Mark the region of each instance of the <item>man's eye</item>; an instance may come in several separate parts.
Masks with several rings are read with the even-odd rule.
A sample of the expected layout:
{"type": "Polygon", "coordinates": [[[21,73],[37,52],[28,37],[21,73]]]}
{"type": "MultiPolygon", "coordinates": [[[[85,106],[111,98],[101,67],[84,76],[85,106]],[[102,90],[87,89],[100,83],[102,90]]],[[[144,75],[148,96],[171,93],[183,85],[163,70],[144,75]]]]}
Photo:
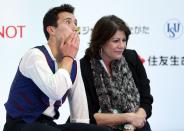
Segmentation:
{"type": "Polygon", "coordinates": [[[71,22],[72,21],[68,20],[63,21],[67,24],[71,24],[71,22]]]}
{"type": "Polygon", "coordinates": [[[71,23],[70,20],[67,20],[66,23],[69,24],[71,23]]]}

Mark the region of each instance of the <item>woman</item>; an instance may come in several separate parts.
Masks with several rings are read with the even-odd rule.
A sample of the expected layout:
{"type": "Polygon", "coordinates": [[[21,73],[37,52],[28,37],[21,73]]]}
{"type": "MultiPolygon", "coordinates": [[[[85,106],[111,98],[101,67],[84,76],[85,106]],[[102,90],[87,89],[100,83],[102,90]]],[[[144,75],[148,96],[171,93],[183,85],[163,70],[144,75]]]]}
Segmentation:
{"type": "Polygon", "coordinates": [[[85,56],[80,60],[81,66],[82,75],[86,91],[88,102],[90,122],[95,124],[108,126],[112,127],[116,131],[121,130],[128,131],[132,130],[141,131],[149,131],[151,130],[147,120],[151,115],[153,99],[152,95],[150,94],[150,90],[149,81],[146,74],[145,70],[136,52],[137,51],[126,49],[129,36],[131,34],[130,30],[126,24],[123,20],[114,15],[109,16],[105,16],[98,20],[93,29],[91,38],[89,48],[86,49],[85,56]]]}

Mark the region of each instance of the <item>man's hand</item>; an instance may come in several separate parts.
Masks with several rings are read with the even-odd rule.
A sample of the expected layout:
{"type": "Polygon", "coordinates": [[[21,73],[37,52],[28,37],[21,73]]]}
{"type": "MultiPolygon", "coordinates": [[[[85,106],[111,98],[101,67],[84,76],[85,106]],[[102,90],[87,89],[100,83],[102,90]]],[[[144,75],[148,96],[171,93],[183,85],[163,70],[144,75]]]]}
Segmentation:
{"type": "Polygon", "coordinates": [[[74,58],[76,57],[79,47],[80,39],[79,41],[79,36],[77,32],[73,32],[70,36],[69,35],[67,39],[66,37],[66,39],[60,46],[60,50],[64,57],[65,56],[70,56],[74,58]]]}
{"type": "Polygon", "coordinates": [[[77,32],[73,32],[60,46],[60,50],[62,55],[61,57],[61,61],[58,61],[58,66],[59,68],[63,68],[67,70],[70,74],[71,71],[73,60],[77,54],[79,48],[79,44],[80,42],[79,37],[77,32]]]}

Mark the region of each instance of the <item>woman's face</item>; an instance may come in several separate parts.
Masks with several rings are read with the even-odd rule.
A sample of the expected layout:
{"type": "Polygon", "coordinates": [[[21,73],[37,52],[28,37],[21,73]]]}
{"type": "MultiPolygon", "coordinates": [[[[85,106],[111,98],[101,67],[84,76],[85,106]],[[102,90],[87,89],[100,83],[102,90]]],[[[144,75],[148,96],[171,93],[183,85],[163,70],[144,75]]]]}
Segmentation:
{"type": "Polygon", "coordinates": [[[122,54],[125,48],[126,48],[126,44],[127,40],[126,39],[125,32],[123,31],[118,30],[106,43],[102,46],[102,50],[101,55],[102,59],[107,60],[105,61],[110,61],[120,59],[122,56],[122,54]]]}

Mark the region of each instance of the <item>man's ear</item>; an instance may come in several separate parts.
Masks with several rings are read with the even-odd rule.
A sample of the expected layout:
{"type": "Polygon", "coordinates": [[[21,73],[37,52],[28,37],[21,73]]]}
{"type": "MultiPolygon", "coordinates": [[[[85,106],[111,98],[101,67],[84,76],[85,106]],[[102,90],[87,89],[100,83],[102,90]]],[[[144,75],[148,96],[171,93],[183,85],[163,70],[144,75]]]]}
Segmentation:
{"type": "Polygon", "coordinates": [[[50,35],[54,35],[55,33],[55,28],[52,26],[47,26],[47,31],[50,35]]]}

